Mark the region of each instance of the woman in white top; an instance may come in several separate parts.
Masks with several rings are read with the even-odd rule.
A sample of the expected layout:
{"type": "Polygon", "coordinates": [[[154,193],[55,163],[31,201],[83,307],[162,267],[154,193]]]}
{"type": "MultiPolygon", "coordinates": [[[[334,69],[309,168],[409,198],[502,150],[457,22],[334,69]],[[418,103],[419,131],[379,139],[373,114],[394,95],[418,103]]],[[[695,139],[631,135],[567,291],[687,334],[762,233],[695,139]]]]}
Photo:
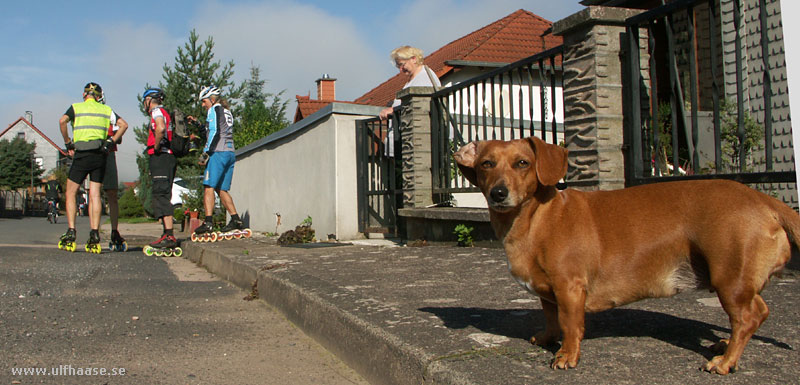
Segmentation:
{"type": "MultiPolygon", "coordinates": [[[[437,76],[424,63],[423,53],[420,49],[409,46],[402,46],[393,50],[390,56],[401,73],[408,76],[409,80],[403,88],[414,87],[441,87],[441,84],[437,76]]],[[[400,100],[395,99],[391,107],[388,107],[382,110],[379,115],[382,120],[386,120],[393,112],[393,108],[400,105],[400,100]]]]}

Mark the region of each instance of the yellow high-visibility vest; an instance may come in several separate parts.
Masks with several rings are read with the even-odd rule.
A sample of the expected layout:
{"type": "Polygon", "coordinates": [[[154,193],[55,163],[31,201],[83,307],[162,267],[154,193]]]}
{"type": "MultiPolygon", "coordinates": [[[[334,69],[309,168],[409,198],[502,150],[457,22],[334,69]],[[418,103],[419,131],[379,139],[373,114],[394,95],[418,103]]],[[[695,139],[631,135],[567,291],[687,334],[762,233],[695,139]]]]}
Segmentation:
{"type": "Polygon", "coordinates": [[[106,139],[111,117],[112,110],[111,108],[92,99],[89,99],[81,103],[76,103],[72,105],[75,115],[75,119],[73,123],[73,142],[86,142],[94,140],[104,140],[106,139]]]}

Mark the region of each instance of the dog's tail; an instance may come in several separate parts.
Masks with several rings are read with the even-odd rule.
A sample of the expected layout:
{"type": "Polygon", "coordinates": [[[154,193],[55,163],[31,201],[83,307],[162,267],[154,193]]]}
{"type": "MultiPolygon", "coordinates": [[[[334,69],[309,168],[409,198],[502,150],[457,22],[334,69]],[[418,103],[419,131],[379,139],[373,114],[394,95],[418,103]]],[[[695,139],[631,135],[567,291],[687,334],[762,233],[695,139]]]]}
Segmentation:
{"type": "Polygon", "coordinates": [[[791,255],[789,260],[785,266],[791,269],[800,270],[800,214],[785,204],[774,199],[773,206],[776,214],[777,214],[779,222],[782,227],[787,234],[793,246],[791,255]]]}
{"type": "Polygon", "coordinates": [[[785,204],[776,201],[774,207],[779,220],[779,222],[790,238],[791,241],[798,250],[800,250],[800,214],[785,204]]]}

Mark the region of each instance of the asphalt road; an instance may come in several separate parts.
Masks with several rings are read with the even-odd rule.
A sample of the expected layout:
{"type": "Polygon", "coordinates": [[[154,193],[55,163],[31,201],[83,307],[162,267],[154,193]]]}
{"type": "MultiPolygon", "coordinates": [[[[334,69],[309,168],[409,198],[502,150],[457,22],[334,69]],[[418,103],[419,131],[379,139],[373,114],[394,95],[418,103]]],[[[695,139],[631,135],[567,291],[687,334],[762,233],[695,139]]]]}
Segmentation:
{"type": "MultiPolygon", "coordinates": [[[[146,257],[139,251],[93,254],[80,252],[88,235],[88,219],[78,218],[78,252],[72,253],[56,249],[57,238],[66,230],[66,221],[51,226],[44,217],[18,219],[0,219],[0,384],[56,383],[61,384],[107,383],[216,384],[364,384],[363,379],[261,301],[244,301],[245,293],[181,258],[146,257]],[[39,375],[19,373],[34,368],[40,371],[39,375]]],[[[109,235],[103,234],[104,245],[109,235]]]]}

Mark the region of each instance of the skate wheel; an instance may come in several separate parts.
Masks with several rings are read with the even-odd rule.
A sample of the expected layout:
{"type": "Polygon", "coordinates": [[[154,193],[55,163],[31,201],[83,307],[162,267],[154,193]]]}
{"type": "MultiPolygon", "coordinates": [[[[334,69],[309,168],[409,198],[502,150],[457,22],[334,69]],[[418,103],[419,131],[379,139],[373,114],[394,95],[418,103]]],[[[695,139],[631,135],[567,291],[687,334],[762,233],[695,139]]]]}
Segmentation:
{"type": "Polygon", "coordinates": [[[109,248],[109,250],[113,251],[117,251],[117,249],[116,248],[112,242],[109,242],[108,246],[109,248]]]}
{"type": "Polygon", "coordinates": [[[120,251],[122,252],[126,252],[128,248],[127,242],[123,242],[121,246],[120,244],[120,251]]]}
{"type": "Polygon", "coordinates": [[[252,230],[248,228],[244,230],[244,235],[246,238],[250,238],[252,235],[252,230]]]}
{"type": "Polygon", "coordinates": [[[199,241],[198,240],[197,234],[193,233],[192,233],[190,237],[191,241],[195,242],[199,241]]]}
{"type": "Polygon", "coordinates": [[[154,251],[154,255],[158,257],[162,257],[164,254],[165,253],[161,250],[157,249],[154,251]]]}
{"type": "Polygon", "coordinates": [[[225,235],[224,238],[226,240],[232,240],[234,236],[232,235],[225,235]]]}
{"type": "Polygon", "coordinates": [[[163,256],[166,257],[171,257],[173,255],[173,251],[171,250],[166,250],[163,252],[163,256]]]}
{"type": "Polygon", "coordinates": [[[176,257],[180,257],[182,254],[183,250],[179,247],[173,251],[173,255],[176,257]]]}
{"type": "Polygon", "coordinates": [[[215,233],[211,233],[210,238],[210,242],[215,242],[217,241],[219,237],[218,233],[214,232],[215,233]]]}
{"type": "Polygon", "coordinates": [[[148,245],[143,248],[143,251],[146,256],[153,256],[154,252],[153,248],[150,246],[148,245]]]}

